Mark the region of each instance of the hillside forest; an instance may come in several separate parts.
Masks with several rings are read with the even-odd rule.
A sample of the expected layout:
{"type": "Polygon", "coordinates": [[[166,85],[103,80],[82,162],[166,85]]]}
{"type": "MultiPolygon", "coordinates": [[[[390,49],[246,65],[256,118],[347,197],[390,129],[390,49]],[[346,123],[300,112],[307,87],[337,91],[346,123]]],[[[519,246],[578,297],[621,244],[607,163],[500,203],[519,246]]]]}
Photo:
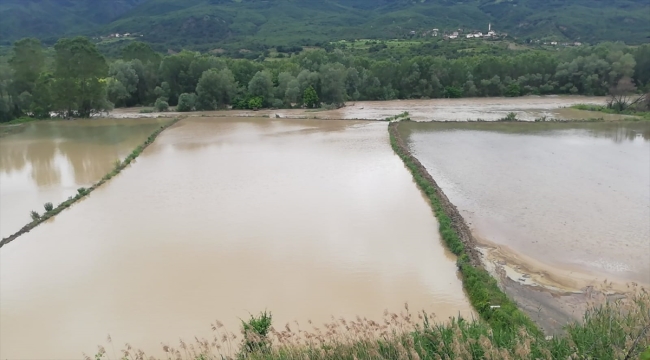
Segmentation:
{"type": "Polygon", "coordinates": [[[444,32],[462,28],[468,31],[487,29],[489,22],[499,31],[521,40],[529,38],[553,41],[578,41],[592,44],[605,41],[622,41],[628,44],[640,44],[648,41],[650,33],[650,5],[647,0],[363,0],[114,0],[107,1],[89,0],[2,0],[0,5],[0,46],[7,46],[20,38],[36,37],[51,46],[61,37],[82,35],[96,37],[119,33],[136,33],[141,40],[153,45],[159,51],[189,49],[207,52],[215,49],[234,50],[245,49],[257,51],[276,46],[310,46],[331,41],[365,39],[393,39],[437,28],[444,32]]]}
{"type": "Polygon", "coordinates": [[[177,111],[206,110],[237,108],[243,109],[342,106],[346,101],[369,100],[414,99],[561,94],[605,95],[620,82],[628,83],[627,92],[650,91],[650,44],[634,47],[619,43],[603,43],[593,46],[568,47],[559,51],[525,51],[501,55],[467,53],[455,58],[425,55],[395,59],[377,59],[338,49],[314,49],[264,61],[226,58],[187,50],[163,56],[144,43],[131,41],[116,57],[109,60],[99,51],[95,43],[84,37],[61,38],[52,48],[45,48],[38,39],[28,38],[15,42],[11,51],[0,64],[0,121],[5,122],[22,117],[47,118],[51,116],[70,117],[87,117],[118,107],[153,106],[160,112],[174,105],[177,111]]]}

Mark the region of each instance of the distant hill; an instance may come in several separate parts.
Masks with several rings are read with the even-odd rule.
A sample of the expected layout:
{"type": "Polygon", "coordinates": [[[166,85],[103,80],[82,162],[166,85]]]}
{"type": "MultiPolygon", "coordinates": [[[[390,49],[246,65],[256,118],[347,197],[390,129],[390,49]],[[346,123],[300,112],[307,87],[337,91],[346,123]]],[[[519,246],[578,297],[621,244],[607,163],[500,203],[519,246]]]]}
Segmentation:
{"type": "Polygon", "coordinates": [[[12,41],[24,37],[37,37],[42,39],[53,38],[66,35],[82,34],[102,26],[118,18],[139,4],[148,0],[0,0],[0,42],[12,41]]]}
{"type": "Polygon", "coordinates": [[[1,0],[0,8],[0,42],[8,42],[26,36],[45,38],[76,34],[99,35],[115,32],[143,34],[142,40],[157,44],[176,47],[195,47],[203,45],[230,47],[238,46],[245,47],[284,45],[307,45],[317,42],[357,38],[391,38],[404,36],[410,32],[433,28],[446,29],[460,28],[486,30],[488,23],[492,23],[497,30],[522,38],[541,38],[550,37],[587,42],[611,40],[632,43],[650,42],[650,0],[203,0],[1,0]]]}

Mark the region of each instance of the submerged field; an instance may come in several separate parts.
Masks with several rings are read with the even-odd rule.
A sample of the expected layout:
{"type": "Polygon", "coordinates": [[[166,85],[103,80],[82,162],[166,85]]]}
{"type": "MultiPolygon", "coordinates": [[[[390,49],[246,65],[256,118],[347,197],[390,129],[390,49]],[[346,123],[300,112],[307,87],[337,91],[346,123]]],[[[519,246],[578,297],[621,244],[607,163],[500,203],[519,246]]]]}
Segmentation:
{"type": "Polygon", "coordinates": [[[379,321],[385,309],[398,312],[408,301],[410,308],[435,313],[437,322],[461,314],[469,318],[473,315],[457,275],[453,257],[441,245],[435,218],[397,156],[391,150],[385,123],[372,122],[207,118],[185,119],[165,131],[127,170],[97,190],[88,198],[0,250],[1,358],[68,358],[93,352],[109,333],[117,344],[129,342],[156,355],[161,343],[210,334],[210,323],[217,319],[236,332],[240,319],[268,308],[279,326],[297,320],[306,326],[308,319],[316,325],[329,321],[331,316],[350,318],[358,315],[379,321]],[[31,348],[33,340],[41,345],[31,348]]]}
{"type": "MultiPolygon", "coordinates": [[[[449,224],[432,216],[429,190],[393,151],[386,122],[350,120],[357,117],[381,119],[409,110],[414,120],[495,120],[514,110],[524,121],[546,114],[584,119],[594,115],[563,108],[573,103],[603,100],[578,97],[544,97],[519,99],[478,99],[361,103],[328,111],[282,110],[192,113],[166,130],[131,164],[91,195],[0,250],[0,358],[80,358],[81,353],[96,354],[98,343],[118,349],[126,342],[155,356],[166,357],[161,345],[218,335],[213,344],[194,343],[216,359],[225,346],[236,353],[242,338],[221,337],[222,328],[237,333],[241,320],[265,310],[272,311],[276,352],[258,352],[255,358],[434,358],[445,355],[458,358],[565,358],[571,354],[596,358],[624,358],[630,348],[637,354],[649,343],[642,330],[647,318],[648,295],[606,311],[587,314],[585,327],[572,327],[564,338],[562,326],[571,320],[580,321],[587,304],[603,298],[600,289],[623,295],[626,282],[649,284],[650,263],[645,255],[650,249],[650,191],[650,124],[643,122],[535,123],[400,123],[397,132],[469,224],[487,267],[518,305],[548,333],[542,334],[532,323],[511,311],[495,286],[475,277],[467,296],[460,278],[476,276],[462,269],[468,259],[454,257],[443,244],[438,225],[448,245],[449,224]],[[485,322],[434,327],[452,317],[476,318],[480,315],[485,322]],[[418,315],[422,310],[434,315],[428,323],[418,315]],[[491,313],[491,305],[507,305],[491,313]],[[549,334],[559,335],[549,342],[543,336],[549,334]],[[403,313],[407,302],[412,316],[403,313]],[[105,344],[109,333],[113,345],[105,344]]],[[[17,215],[16,228],[28,221],[29,211],[101,178],[167,119],[115,119],[25,124],[26,129],[2,137],[2,234],[10,219],[4,208],[8,198],[17,215]]],[[[195,360],[188,349],[181,358],[195,360]]],[[[115,117],[134,115],[124,110],[115,117]]]]}
{"type": "MultiPolygon", "coordinates": [[[[644,122],[624,123],[511,124],[496,123],[476,124],[404,123],[399,126],[414,154],[425,166],[470,225],[477,240],[483,244],[487,263],[503,269],[506,277],[515,281],[513,285],[542,286],[565,295],[591,288],[609,287],[609,291],[623,291],[627,282],[650,284],[650,261],[647,255],[650,248],[650,208],[649,204],[650,164],[650,124],[644,122]]],[[[582,304],[572,295],[558,302],[561,314],[555,314],[560,325],[570,318],[580,318],[582,304]]],[[[514,297],[527,296],[512,290],[514,297]]]]}
{"type": "Polygon", "coordinates": [[[162,124],[169,122],[169,119],[95,119],[72,121],[40,121],[20,125],[20,129],[12,134],[0,137],[0,200],[0,237],[5,237],[15,232],[30,221],[30,211],[44,212],[43,205],[48,202],[56,204],[76,194],[78,188],[89,186],[113,169],[116,160],[122,159],[162,124]]]}

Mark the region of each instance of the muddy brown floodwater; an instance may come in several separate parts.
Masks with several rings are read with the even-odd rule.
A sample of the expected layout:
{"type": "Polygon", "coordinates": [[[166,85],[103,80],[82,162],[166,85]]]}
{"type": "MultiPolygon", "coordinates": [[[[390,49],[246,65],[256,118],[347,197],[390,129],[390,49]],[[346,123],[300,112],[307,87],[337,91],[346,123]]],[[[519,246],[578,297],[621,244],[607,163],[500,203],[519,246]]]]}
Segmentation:
{"type": "Polygon", "coordinates": [[[412,311],[423,309],[436,314],[438,322],[459,314],[469,317],[473,314],[456,271],[455,260],[441,245],[436,219],[403,164],[390,147],[385,122],[201,118],[187,118],[168,129],[130,167],[82,201],[56,217],[55,222],[44,224],[0,250],[0,358],[29,359],[80,358],[83,351],[91,355],[110,333],[116,348],[127,342],[154,355],[162,355],[161,342],[177,345],[179,338],[211,337],[210,324],[219,318],[231,331],[238,332],[239,320],[266,309],[272,312],[277,328],[296,319],[304,328],[331,320],[330,316],[352,318],[356,315],[381,320],[384,309],[399,312],[407,301],[412,311]]]}
{"type": "Polygon", "coordinates": [[[141,117],[178,116],[183,114],[191,116],[221,116],[287,118],[334,119],[364,119],[379,120],[394,116],[408,111],[411,119],[415,121],[464,121],[481,119],[487,121],[493,121],[506,117],[510,112],[514,112],[520,120],[531,121],[544,117],[548,119],[569,120],[600,118],[607,120],[617,120],[626,119],[626,115],[617,115],[571,109],[571,105],[582,104],[605,105],[606,97],[566,96],[527,96],[516,98],[473,98],[451,99],[371,101],[348,102],[344,108],[334,110],[282,109],[272,109],[255,111],[249,110],[234,110],[184,113],[140,113],[140,108],[115,109],[110,115],[117,118],[126,117],[141,117]]]}
{"type": "Polygon", "coordinates": [[[77,188],[87,186],[97,181],[112,169],[116,160],[122,159],[168,119],[122,119],[95,119],[91,120],[55,121],[32,122],[22,125],[21,131],[0,138],[0,237],[5,237],[15,232],[30,221],[30,211],[44,212],[43,204],[51,201],[55,206],[69,197],[75,195],[77,188]]]}
{"type": "Polygon", "coordinates": [[[611,282],[610,291],[622,291],[628,281],[650,285],[650,122],[528,124],[524,123],[412,123],[400,123],[400,133],[408,139],[409,146],[469,223],[477,239],[485,245],[488,262],[502,267],[510,279],[521,284],[533,286],[541,285],[564,293],[596,287],[606,279],[611,282]]]}

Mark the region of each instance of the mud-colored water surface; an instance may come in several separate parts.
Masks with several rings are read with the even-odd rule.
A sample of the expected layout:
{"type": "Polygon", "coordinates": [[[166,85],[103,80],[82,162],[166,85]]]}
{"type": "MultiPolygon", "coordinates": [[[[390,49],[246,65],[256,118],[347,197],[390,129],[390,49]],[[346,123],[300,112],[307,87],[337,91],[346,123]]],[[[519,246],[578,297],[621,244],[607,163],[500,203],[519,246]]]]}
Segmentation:
{"type": "Polygon", "coordinates": [[[606,97],[564,96],[528,96],[516,98],[472,98],[450,99],[406,100],[372,101],[348,102],[345,107],[333,110],[289,109],[269,109],[256,111],[248,110],[235,110],[181,113],[168,112],[164,113],[140,113],[140,108],[115,109],[110,115],[117,118],[126,117],[143,117],[176,116],[183,114],[191,116],[221,116],[287,118],[332,119],[358,119],[381,120],[408,111],[411,119],[415,121],[462,121],[475,120],[494,121],[506,117],[510,112],[514,112],[519,120],[530,121],[541,118],[561,120],[576,120],[596,118],[602,118],[606,120],[622,120],[629,117],[624,115],[606,114],[598,112],[570,109],[571,105],[582,104],[605,105],[606,97]]]}
{"type": "Polygon", "coordinates": [[[112,169],[116,160],[122,159],[127,155],[159,126],[169,119],[144,119],[136,120],[94,119],[88,120],[34,122],[22,125],[21,131],[0,138],[0,236],[5,237],[15,232],[31,220],[29,213],[33,210],[43,213],[43,203],[51,202],[55,205],[75,194],[77,188],[90,185],[98,180],[112,169]]]}
{"type": "Polygon", "coordinates": [[[375,101],[352,103],[343,108],[329,112],[331,118],[354,119],[383,119],[408,111],[411,119],[415,121],[464,121],[473,120],[494,121],[506,117],[510,112],[514,112],[519,120],[530,121],[544,117],[548,119],[571,120],[603,116],[598,113],[588,111],[578,112],[568,112],[563,109],[576,104],[589,104],[604,105],[605,97],[563,96],[528,96],[519,98],[472,98],[450,99],[375,101]]]}
{"type": "Polygon", "coordinates": [[[414,154],[424,165],[470,224],[477,238],[490,248],[488,258],[506,267],[509,277],[524,284],[541,284],[567,291],[582,289],[605,281],[650,283],[650,122],[620,122],[616,123],[511,124],[497,123],[465,124],[423,123],[403,123],[400,128],[414,154]]]}
{"type": "Polygon", "coordinates": [[[217,319],[237,333],[240,320],[265,309],[272,311],[276,328],[296,319],[305,328],[330,320],[330,316],[381,318],[384,310],[399,312],[407,301],[412,311],[422,309],[435,313],[440,321],[454,315],[472,316],[453,259],[441,246],[435,217],[401,161],[391,150],[385,123],[373,122],[207,118],[187,118],[165,131],[141,154],[136,163],[50,223],[44,224],[0,250],[0,358],[79,358],[82,351],[91,354],[109,333],[117,348],[127,342],[152,354],[161,354],[160,342],[177,344],[178,338],[213,337],[209,325],[217,319]]]}

